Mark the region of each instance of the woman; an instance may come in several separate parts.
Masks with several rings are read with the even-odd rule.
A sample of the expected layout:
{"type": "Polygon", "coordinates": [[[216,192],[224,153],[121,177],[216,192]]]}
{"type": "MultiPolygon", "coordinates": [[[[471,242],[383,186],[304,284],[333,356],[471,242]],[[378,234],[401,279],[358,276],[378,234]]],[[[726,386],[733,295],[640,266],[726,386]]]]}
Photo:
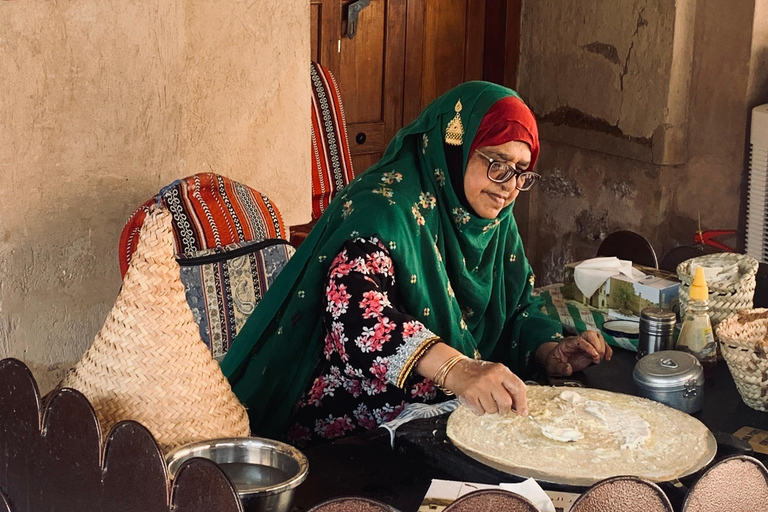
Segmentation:
{"type": "Polygon", "coordinates": [[[491,83],[471,82],[457,87],[431,103],[413,123],[400,130],[379,162],[357,178],[336,198],[265,296],[236,339],[222,366],[238,397],[248,406],[253,434],[282,437],[290,426],[289,439],[298,444],[337,437],[373,427],[396,416],[407,402],[446,399],[436,386],[464,400],[477,414],[515,411],[526,416],[525,384],[508,368],[524,371],[533,357],[552,375],[568,375],[612,355],[599,333],[587,332],[578,337],[562,338],[560,325],[544,316],[531,296],[534,281],[510,207],[518,194],[534,185],[539,176],[532,172],[540,148],[533,115],[513,91],[491,83]]]}

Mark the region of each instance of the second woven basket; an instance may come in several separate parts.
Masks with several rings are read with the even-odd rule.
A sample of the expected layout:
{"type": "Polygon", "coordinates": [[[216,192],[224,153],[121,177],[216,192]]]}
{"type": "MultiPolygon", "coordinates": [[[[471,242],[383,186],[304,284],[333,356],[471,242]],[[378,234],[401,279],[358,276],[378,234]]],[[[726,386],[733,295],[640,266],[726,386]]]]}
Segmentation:
{"type": "Polygon", "coordinates": [[[64,379],[61,386],[74,388],[82,392],[92,404],[105,431],[118,421],[129,419],[140,422],[150,430],[164,451],[195,441],[225,437],[240,437],[249,435],[247,412],[235,396],[219,367],[204,344],[187,302],[178,264],[175,260],[171,215],[167,210],[155,206],[150,212],[141,230],[140,238],[115,304],[92,345],[64,379]]]}

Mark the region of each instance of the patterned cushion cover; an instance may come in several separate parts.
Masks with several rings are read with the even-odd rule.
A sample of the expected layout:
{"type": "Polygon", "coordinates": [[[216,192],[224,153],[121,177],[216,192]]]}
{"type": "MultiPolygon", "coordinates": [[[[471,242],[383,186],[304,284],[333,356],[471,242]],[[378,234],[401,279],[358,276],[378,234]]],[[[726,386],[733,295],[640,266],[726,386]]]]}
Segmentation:
{"type": "Polygon", "coordinates": [[[354,176],[351,159],[344,111],[338,86],[330,71],[318,63],[311,62],[312,98],[312,151],[313,157],[312,190],[312,219],[317,220],[337,193],[347,185],[354,176]]]}
{"type": "Polygon", "coordinates": [[[242,184],[212,173],[203,173],[179,180],[162,189],[158,195],[146,202],[134,212],[122,232],[119,251],[121,272],[125,274],[141,228],[150,205],[159,201],[172,213],[177,260],[181,268],[181,277],[186,289],[187,300],[200,329],[201,336],[215,357],[226,353],[232,341],[261,298],[295,250],[286,239],[286,232],[278,210],[264,195],[242,184]]]}

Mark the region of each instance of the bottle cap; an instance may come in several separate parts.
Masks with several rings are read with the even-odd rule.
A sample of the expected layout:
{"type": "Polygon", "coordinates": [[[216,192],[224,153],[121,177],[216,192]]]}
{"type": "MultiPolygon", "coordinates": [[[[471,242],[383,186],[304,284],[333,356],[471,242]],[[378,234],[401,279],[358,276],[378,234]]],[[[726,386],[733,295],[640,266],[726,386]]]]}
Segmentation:
{"type": "Polygon", "coordinates": [[[704,273],[703,267],[697,267],[695,273],[694,279],[690,289],[690,300],[708,300],[708,287],[704,273]]]}

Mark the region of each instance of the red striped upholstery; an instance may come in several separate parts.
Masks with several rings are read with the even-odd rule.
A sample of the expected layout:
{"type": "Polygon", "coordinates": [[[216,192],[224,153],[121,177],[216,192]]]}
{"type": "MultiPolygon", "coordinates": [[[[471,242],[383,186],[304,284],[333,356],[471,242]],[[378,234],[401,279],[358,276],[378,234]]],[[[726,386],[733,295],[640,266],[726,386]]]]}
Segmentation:
{"type": "Polygon", "coordinates": [[[336,194],[350,182],[354,175],[351,159],[344,111],[339,90],[335,79],[329,70],[318,63],[311,62],[312,98],[312,144],[313,158],[312,191],[312,221],[318,220],[336,194]]]}
{"type": "Polygon", "coordinates": [[[244,185],[213,173],[201,173],[177,181],[167,186],[156,196],[146,202],[135,211],[122,231],[119,244],[119,252],[121,275],[126,272],[144,220],[149,207],[160,198],[173,215],[173,225],[177,254],[182,257],[192,257],[202,250],[227,247],[236,243],[259,241],[271,238],[287,239],[285,228],[277,207],[264,195],[244,185]]]}

